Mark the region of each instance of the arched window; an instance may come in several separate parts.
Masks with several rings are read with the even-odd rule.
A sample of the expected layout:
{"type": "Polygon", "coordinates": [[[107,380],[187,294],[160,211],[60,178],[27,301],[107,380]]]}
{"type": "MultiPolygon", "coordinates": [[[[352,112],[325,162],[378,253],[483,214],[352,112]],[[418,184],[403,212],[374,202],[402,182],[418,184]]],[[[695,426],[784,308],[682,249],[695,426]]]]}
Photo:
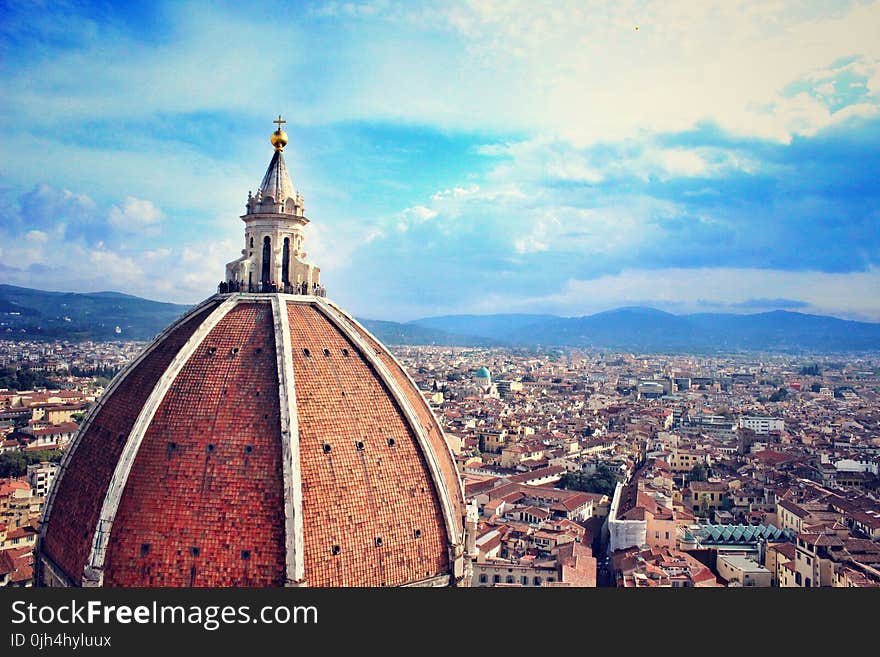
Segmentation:
{"type": "Polygon", "coordinates": [[[285,236],[283,244],[282,265],[282,282],[286,285],[290,283],[289,276],[290,252],[290,238],[285,236]]]}
{"type": "Polygon", "coordinates": [[[261,283],[265,285],[269,284],[271,280],[270,269],[271,247],[271,240],[269,236],[265,236],[263,241],[262,260],[261,283]]]}
{"type": "Polygon", "coordinates": [[[253,249],[254,245],[254,239],[252,235],[250,238],[250,248],[253,249]]]}

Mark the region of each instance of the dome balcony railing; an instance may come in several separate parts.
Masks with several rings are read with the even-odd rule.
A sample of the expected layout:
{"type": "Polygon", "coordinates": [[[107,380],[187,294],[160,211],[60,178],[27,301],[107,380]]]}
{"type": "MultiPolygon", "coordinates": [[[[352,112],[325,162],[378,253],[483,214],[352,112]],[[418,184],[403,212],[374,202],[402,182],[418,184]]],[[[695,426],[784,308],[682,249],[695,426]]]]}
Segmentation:
{"type": "Polygon", "coordinates": [[[281,293],[299,295],[308,295],[322,297],[326,297],[326,290],[324,285],[303,283],[297,284],[287,283],[277,284],[273,282],[264,283],[248,284],[241,281],[221,281],[217,288],[219,294],[242,293],[281,293]]]}

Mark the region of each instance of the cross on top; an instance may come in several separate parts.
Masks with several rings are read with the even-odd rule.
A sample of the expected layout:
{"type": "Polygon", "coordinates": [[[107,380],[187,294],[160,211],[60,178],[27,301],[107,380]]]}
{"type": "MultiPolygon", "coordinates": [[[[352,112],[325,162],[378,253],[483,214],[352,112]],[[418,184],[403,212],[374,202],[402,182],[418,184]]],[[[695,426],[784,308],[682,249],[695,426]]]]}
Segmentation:
{"type": "Polygon", "coordinates": [[[279,132],[281,129],[282,124],[283,124],[287,122],[287,121],[282,119],[282,117],[279,113],[278,119],[273,121],[273,123],[277,124],[279,132]]]}

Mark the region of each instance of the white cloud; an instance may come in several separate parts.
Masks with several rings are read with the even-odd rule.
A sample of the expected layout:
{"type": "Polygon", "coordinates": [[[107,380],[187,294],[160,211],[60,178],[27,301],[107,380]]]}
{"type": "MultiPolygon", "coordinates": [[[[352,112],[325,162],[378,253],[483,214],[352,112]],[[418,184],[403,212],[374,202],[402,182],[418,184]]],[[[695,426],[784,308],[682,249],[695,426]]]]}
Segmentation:
{"type": "Polygon", "coordinates": [[[661,230],[655,219],[658,214],[669,216],[677,213],[672,204],[645,197],[632,197],[623,202],[619,199],[607,199],[601,207],[583,208],[562,205],[549,207],[516,217],[512,217],[509,224],[513,239],[514,252],[521,255],[551,251],[561,254],[576,254],[589,253],[595,256],[611,256],[629,253],[640,245],[657,238],[661,230]]]}
{"type": "Polygon", "coordinates": [[[682,149],[668,149],[662,153],[662,164],[665,170],[674,177],[693,177],[702,175],[706,173],[709,167],[708,163],[698,154],[692,150],[682,149]]]}
{"type": "MultiPolygon", "coordinates": [[[[386,238],[387,234],[382,226],[357,222],[336,222],[330,219],[312,223],[307,226],[304,247],[307,253],[307,260],[319,266],[322,271],[322,281],[329,285],[336,281],[338,276],[344,275],[350,266],[353,255],[363,246],[386,238]]],[[[358,280],[356,277],[353,288],[360,289],[358,280]]]]}
{"type": "Polygon", "coordinates": [[[833,114],[836,120],[844,120],[853,117],[870,118],[880,115],[880,105],[876,105],[867,103],[858,103],[844,107],[833,114]]]}
{"type": "Polygon", "coordinates": [[[466,187],[457,186],[450,189],[439,190],[432,195],[432,200],[437,201],[450,198],[460,198],[474,195],[480,193],[480,185],[473,184],[466,187]]]}
{"type": "Polygon", "coordinates": [[[590,280],[570,280],[555,294],[527,299],[510,299],[511,307],[543,307],[570,314],[586,314],[618,306],[645,304],[673,308],[678,312],[705,312],[708,305],[736,312],[736,304],[762,298],[790,299],[805,302],[808,306],[798,310],[880,321],[880,268],[873,267],[865,272],[839,273],[723,268],[676,268],[649,270],[629,269],[618,274],[601,276],[590,280]]]}
{"type": "Polygon", "coordinates": [[[125,198],[121,208],[114,205],[108,213],[108,220],[111,225],[120,230],[127,232],[138,233],[150,228],[154,227],[164,219],[164,213],[150,201],[129,196],[125,198]]]}
{"type": "Polygon", "coordinates": [[[559,232],[562,227],[562,223],[556,215],[552,212],[548,212],[534,220],[530,231],[526,236],[514,240],[513,244],[515,253],[521,255],[543,252],[549,250],[551,241],[557,241],[559,232]]]}
{"type": "Polygon", "coordinates": [[[38,230],[31,230],[26,233],[25,238],[27,241],[40,244],[47,242],[49,238],[46,232],[38,230]]]}
{"type": "MultiPolygon", "coordinates": [[[[267,54],[265,43],[267,24],[248,10],[239,15],[214,7],[184,6],[169,2],[162,10],[167,21],[161,47],[146,47],[141,40],[120,29],[115,21],[94,21],[76,16],[65,16],[67,29],[63,40],[75,44],[59,57],[50,49],[37,49],[28,62],[11,75],[4,85],[7,110],[27,118],[31,109],[43,104],[44,113],[69,120],[93,120],[94,116],[131,118],[150,117],[162,112],[193,112],[218,109],[254,109],[253,99],[261,96],[263,102],[278,97],[278,81],[286,78],[283,71],[299,60],[305,41],[297,36],[298,26],[291,21],[285,25],[284,56],[272,56],[267,54]]],[[[25,34],[41,28],[25,24],[18,26],[25,34]]]]}
{"type": "MultiPolygon", "coordinates": [[[[0,159],[17,161],[16,169],[3,172],[7,180],[27,188],[36,180],[52,180],[54,185],[40,184],[31,193],[33,202],[27,213],[32,216],[44,216],[53,226],[65,211],[80,221],[86,217],[97,219],[95,200],[88,195],[56,188],[62,186],[88,191],[103,204],[115,203],[119,199],[117,185],[108,185],[108,180],[115,180],[132,197],[151,199],[154,204],[190,213],[235,215],[243,206],[248,191],[258,183],[270,157],[251,133],[247,150],[239,153],[236,142],[216,151],[208,151],[184,144],[171,143],[154,135],[141,135],[130,140],[123,149],[69,141],[56,141],[41,133],[24,131],[0,137],[0,159]],[[19,156],[15,154],[38,154],[51,151],[52,158],[19,156]],[[210,193],[193,193],[193,189],[207,189],[210,193]]],[[[28,126],[19,120],[15,125],[28,126]]]]}
{"type": "Polygon", "coordinates": [[[583,182],[595,184],[603,181],[604,177],[599,169],[566,159],[550,162],[547,168],[547,174],[552,177],[559,180],[573,182],[583,182]]]}
{"type": "Polygon", "coordinates": [[[367,244],[371,243],[376,240],[386,237],[386,235],[384,231],[378,228],[371,228],[364,238],[364,243],[367,244]]]}
{"type": "Polygon", "coordinates": [[[372,0],[365,2],[339,2],[331,1],[309,9],[313,15],[324,17],[355,17],[372,16],[389,10],[392,6],[388,0],[372,0]]]}
{"type": "Polygon", "coordinates": [[[233,255],[234,245],[224,239],[213,243],[187,244],[175,249],[161,248],[134,253],[124,252],[100,244],[88,245],[81,239],[66,242],[64,250],[54,247],[51,241],[27,240],[27,247],[11,249],[3,253],[5,267],[4,278],[9,283],[49,290],[90,291],[108,290],[121,291],[149,298],[186,303],[191,303],[209,296],[223,275],[223,265],[233,255]]]}
{"type": "Polygon", "coordinates": [[[72,192],[67,189],[60,189],[41,182],[19,197],[19,217],[24,226],[46,231],[56,228],[59,224],[68,225],[83,225],[95,223],[98,216],[96,204],[89,196],[72,192]]]}
{"type": "MultiPolygon", "coordinates": [[[[0,157],[18,164],[9,174],[19,186],[40,178],[91,192],[110,212],[98,212],[91,198],[62,190],[38,190],[30,199],[36,222],[14,266],[66,264],[76,277],[93,257],[133,291],[166,289],[173,298],[198,298],[222,273],[222,264],[239,253],[240,223],[234,218],[266,163],[260,144],[241,146],[238,127],[271,106],[293,109],[291,123],[372,125],[384,121],[420,130],[507,140],[478,147],[476,152],[499,158],[491,171],[471,173],[443,165],[440,190],[414,199],[401,187],[399,204],[383,214],[345,222],[326,212],[316,213],[306,248],[329,277],[346,268],[359,248],[374,243],[368,255],[392,260],[379,242],[407,248],[406,239],[442,242],[453,233],[477,255],[502,253],[523,263],[569,253],[589,272],[591,256],[630,255],[664,235],[656,217],[679,217],[676,203],[621,193],[589,195],[590,187],[626,178],[719,177],[732,170],[751,172],[762,166],[737,149],[668,147],[653,135],[713,122],[734,133],[786,141],[852,117],[877,115],[880,92],[880,44],[876,38],[879,2],[845,4],[830,8],[794,2],[697,3],[689,1],[603,3],[574,0],[544,4],[509,1],[428,4],[340,2],[286,22],[288,33],[268,58],[265,47],[265,16],[246,10],[170,6],[160,48],[101,24],[64,31],[70,46],[60,57],[48,41],[39,43],[4,78],[0,157]],[[111,234],[101,246],[94,244],[108,224],[130,233],[156,232],[164,217],[158,205],[175,217],[214,217],[210,241],[231,248],[208,248],[176,220],[169,244],[136,253],[119,251],[111,234]],[[81,137],[95,120],[146,121],[148,129],[126,130],[126,140],[104,140],[100,125],[94,144],[81,137]],[[43,247],[57,238],[56,225],[94,227],[69,243],[71,256],[53,260],[43,247]],[[866,87],[842,107],[832,103],[842,74],[864,76],[866,87]],[[30,128],[37,114],[74,128],[68,132],[30,128]],[[216,133],[202,129],[204,116],[220,116],[216,133]],[[123,201],[105,196],[118,186],[133,196],[123,201]],[[591,147],[620,151],[603,160],[591,147]],[[578,198],[568,190],[588,190],[578,198]]],[[[320,202],[352,192],[315,172],[336,165],[327,158],[302,167],[323,186],[320,202]]],[[[367,214],[379,205],[366,198],[367,214]]]]}
{"type": "Polygon", "coordinates": [[[726,3],[661,2],[593,3],[574,0],[537,8],[531,1],[461,3],[404,11],[394,5],[368,19],[383,16],[401,34],[377,43],[352,44],[352,49],[373,65],[358,68],[358,76],[343,89],[327,89],[334,98],[343,93],[358,100],[352,105],[378,117],[430,122],[442,126],[532,131],[554,135],[578,144],[612,141],[653,132],[679,131],[708,120],[737,133],[788,141],[793,134],[808,134],[838,119],[820,103],[814,105],[801,98],[781,95],[788,84],[827,68],[840,58],[859,54],[865,62],[876,63],[880,54],[876,30],[880,7],[877,2],[849,4],[828,9],[814,4],[750,2],[726,3]],[[438,26],[447,28],[455,39],[431,49],[436,40],[417,39],[419,30],[434,32],[438,26]],[[383,78],[407,81],[390,88],[380,83],[383,78]]]}
{"type": "Polygon", "coordinates": [[[262,13],[191,5],[167,8],[168,29],[161,48],[149,48],[106,24],[70,29],[77,46],[62,57],[34,56],[5,82],[7,110],[20,120],[39,112],[68,121],[101,117],[152,117],[162,113],[217,111],[259,115],[267,105],[290,106],[290,85],[296,85],[295,120],[317,124],[354,120],[392,120],[457,129],[545,133],[580,144],[617,140],[653,132],[678,131],[708,120],[734,132],[787,141],[794,134],[808,134],[841,118],[782,91],[793,82],[851,69],[867,77],[872,104],[876,104],[880,42],[876,33],[880,10],[878,1],[832,5],[754,0],[732,3],[696,3],[689,0],[613,3],[564,0],[539,6],[528,0],[497,2],[459,2],[418,6],[408,2],[329,3],[300,15],[284,15],[286,38],[275,44],[273,57],[264,50],[266,23],[262,13]],[[855,55],[859,63],[832,70],[833,62],[855,55]]]}
{"type": "Polygon", "coordinates": [[[406,209],[401,213],[405,218],[411,220],[416,223],[422,223],[437,216],[438,212],[423,205],[417,205],[406,209]]]}
{"type": "MultiPolygon", "coordinates": [[[[417,226],[422,224],[438,215],[437,211],[422,205],[416,205],[405,209],[398,214],[394,220],[394,227],[399,232],[406,232],[412,226],[417,226]]],[[[372,241],[380,235],[376,232],[372,232],[373,237],[367,240],[372,241]]]]}
{"type": "Polygon", "coordinates": [[[89,265],[95,271],[101,272],[107,283],[108,289],[112,289],[113,284],[128,283],[133,279],[142,275],[143,271],[132,257],[127,257],[111,251],[98,249],[93,249],[88,254],[89,265]]]}
{"type": "Polygon", "coordinates": [[[880,67],[876,67],[874,71],[870,76],[867,81],[866,86],[871,92],[874,96],[880,96],[880,67]]]}
{"type": "Polygon", "coordinates": [[[141,253],[140,257],[144,259],[149,261],[154,260],[160,260],[168,258],[172,254],[172,250],[168,248],[159,248],[151,250],[147,250],[141,253]]]}
{"type": "Polygon", "coordinates": [[[548,213],[536,220],[529,234],[522,238],[513,241],[513,251],[519,255],[524,255],[530,253],[540,253],[548,250],[551,239],[555,239],[562,225],[560,221],[552,214],[548,213]]]}
{"type": "Polygon", "coordinates": [[[485,145],[479,148],[479,152],[500,158],[498,162],[486,175],[494,186],[485,190],[477,197],[487,198],[492,192],[507,186],[517,190],[517,197],[522,199],[530,197],[543,201],[542,189],[551,197],[555,192],[544,187],[549,184],[561,183],[582,183],[586,185],[596,185],[634,178],[644,181],[654,178],[664,181],[672,179],[693,177],[718,178],[737,172],[753,174],[761,170],[768,173],[772,165],[756,161],[753,156],[741,148],[712,146],[676,147],[660,146],[654,139],[626,140],[612,147],[604,146],[578,148],[564,141],[540,136],[519,141],[485,145]]]}
{"type": "MultiPolygon", "coordinates": [[[[181,263],[176,275],[166,276],[167,281],[183,290],[189,291],[193,294],[208,295],[202,291],[213,292],[217,284],[225,274],[225,264],[237,255],[236,248],[240,242],[223,239],[215,239],[193,244],[184,245],[180,250],[179,259],[181,263]]],[[[169,258],[171,262],[175,262],[173,253],[169,258]]]]}

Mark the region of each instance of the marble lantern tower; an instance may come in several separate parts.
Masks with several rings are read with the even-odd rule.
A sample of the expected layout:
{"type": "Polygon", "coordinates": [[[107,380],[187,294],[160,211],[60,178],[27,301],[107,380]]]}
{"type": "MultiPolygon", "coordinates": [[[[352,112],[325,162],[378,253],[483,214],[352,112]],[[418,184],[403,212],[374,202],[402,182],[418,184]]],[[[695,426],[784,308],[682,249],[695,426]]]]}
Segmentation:
{"type": "Polygon", "coordinates": [[[304,228],[309,222],[305,215],[303,196],[293,187],[283,154],[288,138],[281,125],[286,122],[280,117],[274,122],[279,126],[269,139],[276,150],[256,194],[249,192],[245,212],[240,218],[246,223],[244,248],[241,257],[226,265],[226,281],[241,291],[267,291],[274,284],[278,290],[313,295],[320,287],[320,269],[305,260],[307,254],[303,250],[304,228]]]}

